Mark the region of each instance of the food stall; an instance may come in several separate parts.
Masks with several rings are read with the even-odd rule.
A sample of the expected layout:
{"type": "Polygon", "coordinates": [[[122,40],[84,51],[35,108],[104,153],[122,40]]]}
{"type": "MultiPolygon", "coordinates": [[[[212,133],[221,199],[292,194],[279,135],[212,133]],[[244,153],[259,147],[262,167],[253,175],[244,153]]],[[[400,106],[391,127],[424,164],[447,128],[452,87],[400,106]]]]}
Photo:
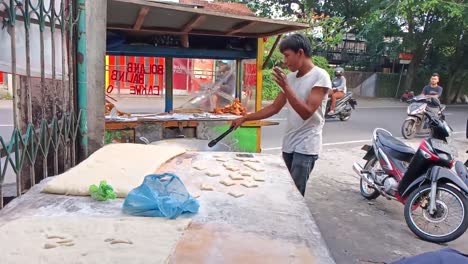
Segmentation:
{"type": "MultiPolygon", "coordinates": [[[[230,125],[230,121],[249,112],[255,112],[261,108],[262,96],[262,70],[264,54],[263,45],[267,38],[306,28],[305,24],[260,18],[253,15],[241,15],[211,10],[198,4],[177,5],[134,1],[114,1],[108,7],[107,27],[108,31],[106,86],[106,143],[119,142],[149,143],[173,138],[197,139],[203,142],[213,139],[227,130],[230,125]],[[125,100],[139,102],[145,101],[150,106],[146,109],[125,111],[125,100]],[[220,87],[230,82],[225,79],[234,78],[232,92],[227,92],[220,87]],[[219,73],[225,63],[229,65],[228,73],[224,75],[219,73]]],[[[278,123],[265,121],[248,122],[221,141],[222,150],[252,152],[260,152],[261,127],[278,123]]]]}
{"type": "MultiPolygon", "coordinates": [[[[108,43],[109,81],[106,88],[108,112],[106,119],[106,130],[129,134],[129,142],[143,142],[152,144],[106,144],[76,166],[59,175],[42,180],[23,195],[12,201],[0,212],[0,247],[2,251],[2,263],[285,263],[334,263],[317,226],[280,156],[255,153],[238,153],[259,151],[260,129],[266,122],[253,122],[246,124],[228,139],[239,143],[228,143],[227,151],[201,151],[195,147],[190,147],[194,140],[212,139],[226,130],[231,120],[246,112],[259,110],[261,101],[261,73],[263,37],[272,36],[304,27],[299,24],[199,10],[192,7],[131,0],[109,0],[107,23],[115,42],[108,43]],[[174,58],[192,58],[236,60],[236,91],[229,105],[213,106],[214,96],[226,97],[213,88],[217,82],[196,94],[174,107],[176,100],[173,77],[174,58]],[[179,177],[186,192],[182,195],[172,189],[165,192],[150,192],[150,196],[165,201],[173,194],[179,199],[196,199],[200,209],[195,212],[180,215],[174,219],[159,217],[138,217],[124,213],[124,204],[129,195],[154,173],[160,174],[171,173],[179,177]],[[159,107],[165,107],[161,112],[133,114],[118,107],[125,89],[116,89],[116,82],[127,82],[134,83],[128,93],[157,95],[144,99],[159,107]],[[184,48],[136,44],[155,32],[170,34],[185,32],[181,37],[193,45],[183,44],[184,48]],[[216,37],[223,39],[240,39],[255,44],[253,50],[196,49],[196,43],[207,46],[217,43],[216,37]],[[249,70],[242,61],[255,59],[256,85],[251,93],[241,85],[242,71],[249,70]],[[92,196],[92,186],[105,180],[112,187],[118,198],[102,201],[92,196]],[[109,62],[120,60],[120,55],[140,57],[125,59],[125,71],[109,62]],[[136,87],[142,82],[151,82],[146,88],[136,87]],[[249,102],[250,94],[255,100],[249,102]]],[[[155,210],[161,205],[153,200],[149,210],[155,210]]],[[[168,186],[168,181],[162,180],[160,185],[168,186]]]]}

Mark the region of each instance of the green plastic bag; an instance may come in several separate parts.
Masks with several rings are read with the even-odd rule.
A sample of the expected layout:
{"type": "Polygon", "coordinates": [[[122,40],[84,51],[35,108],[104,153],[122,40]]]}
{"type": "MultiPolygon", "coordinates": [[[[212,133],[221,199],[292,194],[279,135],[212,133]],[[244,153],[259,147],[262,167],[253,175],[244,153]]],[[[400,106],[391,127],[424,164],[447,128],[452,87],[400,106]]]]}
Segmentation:
{"type": "Polygon", "coordinates": [[[116,194],[113,190],[112,186],[107,184],[106,181],[101,181],[99,187],[94,184],[89,187],[89,191],[92,198],[98,201],[105,201],[110,199],[114,199],[116,198],[116,194]]]}

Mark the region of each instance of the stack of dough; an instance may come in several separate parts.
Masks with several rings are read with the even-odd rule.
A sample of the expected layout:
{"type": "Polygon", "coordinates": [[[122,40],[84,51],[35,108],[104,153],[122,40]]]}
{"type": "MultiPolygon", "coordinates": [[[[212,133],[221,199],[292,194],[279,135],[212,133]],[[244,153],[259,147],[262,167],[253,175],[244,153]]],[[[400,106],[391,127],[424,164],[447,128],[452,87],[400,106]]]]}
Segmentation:
{"type": "Polygon", "coordinates": [[[122,144],[111,144],[105,146],[94,153],[78,165],[62,174],[55,177],[44,187],[43,192],[58,194],[85,196],[89,195],[89,186],[93,184],[99,184],[100,181],[104,180],[113,187],[118,197],[124,198],[131,190],[142,184],[145,176],[155,173],[159,167],[171,159],[187,151],[183,148],[178,146],[164,145],[122,144]]]}

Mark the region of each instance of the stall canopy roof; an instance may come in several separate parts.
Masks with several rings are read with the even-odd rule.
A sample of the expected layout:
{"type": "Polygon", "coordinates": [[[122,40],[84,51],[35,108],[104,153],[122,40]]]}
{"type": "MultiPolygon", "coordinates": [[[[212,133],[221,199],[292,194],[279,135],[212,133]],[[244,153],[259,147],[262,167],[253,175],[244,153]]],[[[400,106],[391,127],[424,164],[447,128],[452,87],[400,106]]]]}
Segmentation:
{"type": "Polygon", "coordinates": [[[208,10],[204,10],[201,6],[197,5],[177,4],[156,1],[142,0],[108,0],[107,15],[107,28],[113,30],[119,30],[148,32],[166,34],[182,34],[226,36],[245,37],[267,37],[308,28],[308,24],[287,21],[275,20],[253,16],[245,15],[230,14],[208,10]]]}

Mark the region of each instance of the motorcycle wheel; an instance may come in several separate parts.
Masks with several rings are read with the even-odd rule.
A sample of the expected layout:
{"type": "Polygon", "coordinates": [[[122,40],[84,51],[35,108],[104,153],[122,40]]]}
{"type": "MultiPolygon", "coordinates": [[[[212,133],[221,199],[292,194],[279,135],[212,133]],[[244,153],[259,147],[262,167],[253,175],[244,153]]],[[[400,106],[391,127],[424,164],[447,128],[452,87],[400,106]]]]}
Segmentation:
{"type": "Polygon", "coordinates": [[[404,214],[406,222],[411,231],[424,241],[436,243],[444,243],[452,241],[463,235],[468,227],[468,216],[467,218],[468,205],[467,198],[458,189],[446,184],[442,184],[437,187],[436,211],[432,216],[429,211],[429,199],[431,187],[428,183],[418,188],[411,193],[405,205],[404,214]],[[452,226],[445,223],[451,220],[455,222],[452,226]],[[447,203],[448,198],[452,198],[452,203],[447,203]],[[434,230],[428,231],[431,226],[433,226],[434,230]],[[455,218],[451,215],[455,212],[455,218]],[[445,230],[444,225],[449,227],[445,230]],[[456,217],[458,214],[461,217],[456,217]],[[420,223],[416,220],[421,220],[420,223]]]}
{"type": "Polygon", "coordinates": [[[410,119],[411,120],[405,120],[402,126],[401,130],[402,134],[405,139],[410,139],[414,137],[416,133],[416,124],[414,120],[410,119]]]}
{"type": "Polygon", "coordinates": [[[339,119],[341,120],[339,121],[346,121],[350,119],[351,113],[348,114],[350,115],[340,115],[339,119]]]}
{"type": "MultiPolygon", "coordinates": [[[[379,191],[375,189],[370,186],[361,178],[360,181],[360,192],[363,197],[369,200],[373,200],[379,197],[380,195],[379,191]]],[[[367,162],[364,167],[364,170],[369,170],[373,168],[376,164],[377,160],[375,156],[370,159],[367,162]]]]}

